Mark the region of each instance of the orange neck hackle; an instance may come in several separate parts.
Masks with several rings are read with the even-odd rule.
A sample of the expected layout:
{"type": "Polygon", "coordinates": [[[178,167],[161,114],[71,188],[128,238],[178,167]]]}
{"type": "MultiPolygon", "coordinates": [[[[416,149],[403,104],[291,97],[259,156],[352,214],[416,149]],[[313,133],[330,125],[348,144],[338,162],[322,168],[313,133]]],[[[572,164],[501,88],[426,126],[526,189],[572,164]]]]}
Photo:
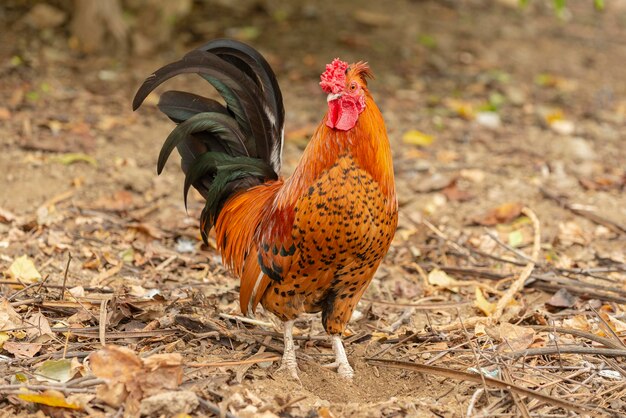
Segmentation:
{"type": "Polygon", "coordinates": [[[319,125],[303,154],[300,162],[291,177],[285,181],[285,186],[280,193],[283,198],[277,200],[293,205],[297,199],[321,174],[335,163],[340,156],[352,156],[358,165],[367,171],[378,184],[382,192],[387,198],[390,205],[396,204],[393,168],[390,145],[382,116],[370,94],[366,91],[365,100],[365,110],[361,113],[355,127],[348,131],[343,131],[330,128],[324,122],[319,125]]]}

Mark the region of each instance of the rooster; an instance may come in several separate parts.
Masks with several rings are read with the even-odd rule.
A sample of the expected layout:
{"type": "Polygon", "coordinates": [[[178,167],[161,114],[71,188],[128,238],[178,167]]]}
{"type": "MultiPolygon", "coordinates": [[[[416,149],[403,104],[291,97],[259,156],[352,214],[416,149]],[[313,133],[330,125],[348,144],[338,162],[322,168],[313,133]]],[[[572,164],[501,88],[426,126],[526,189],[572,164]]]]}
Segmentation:
{"type": "Polygon", "coordinates": [[[176,147],[183,161],[185,206],[190,186],[196,188],[206,201],[200,220],[202,237],[206,243],[211,228],[215,229],[217,247],[224,263],[240,280],[240,304],[243,314],[253,315],[258,303],[284,321],[284,351],[281,368],[298,380],[298,371],[292,333],[294,322],[299,314],[321,312],[322,325],[331,337],[336,360],[327,366],[335,368],[340,376],[351,379],[355,373],[348,361],[341,337],[354,309],[388,250],[397,226],[397,203],[390,147],[382,116],[368,89],[367,80],[373,75],[365,62],[350,64],[335,58],[321,76],[320,86],[327,95],[328,111],[309,142],[296,169],[289,178],[280,177],[284,118],[282,95],[273,71],[262,55],[252,47],[234,40],[217,39],[191,51],[179,61],[164,66],[146,79],[134,98],[133,109],[137,109],[151,91],[168,79],[183,73],[196,73],[211,84],[223,98],[225,104],[189,92],[167,91],[161,95],[158,108],[177,124],[164,143],[158,159],[157,172],[161,172],[172,150],[176,147]]]}

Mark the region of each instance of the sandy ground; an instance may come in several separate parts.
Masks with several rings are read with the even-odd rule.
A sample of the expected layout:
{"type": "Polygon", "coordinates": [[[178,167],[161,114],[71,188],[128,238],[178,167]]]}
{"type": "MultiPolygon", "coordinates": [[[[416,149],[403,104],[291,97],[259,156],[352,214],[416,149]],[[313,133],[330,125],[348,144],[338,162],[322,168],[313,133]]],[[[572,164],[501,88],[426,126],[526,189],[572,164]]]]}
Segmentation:
{"type": "MultiPolygon", "coordinates": [[[[507,202],[516,202],[533,210],[541,223],[542,262],[565,269],[605,268],[625,265],[626,223],[626,76],[626,9],[616,4],[601,14],[576,1],[569,21],[562,22],[540,4],[523,11],[503,3],[407,1],[394,0],[356,9],[354,2],[336,1],[325,5],[273,4],[264,11],[220,9],[198,12],[181,24],[170,46],[146,57],[110,55],[81,56],[68,48],[67,35],[61,27],[39,35],[15,22],[21,11],[18,6],[4,10],[0,68],[0,268],[4,272],[18,255],[28,254],[51,285],[62,283],[68,251],[74,256],[67,275],[71,286],[105,286],[121,298],[148,289],[159,289],[164,300],[155,310],[132,308],[119,317],[110,311],[109,332],[140,329],[152,320],[180,316],[214,320],[241,331],[244,324],[219,318],[220,313],[238,315],[237,282],[224,271],[214,250],[201,246],[196,221],[204,202],[194,194],[187,215],[182,202],[182,174],[173,161],[159,178],[155,174],[156,157],[171,125],[156,109],[156,96],[135,114],[130,109],[132,94],[147,74],[205,40],[225,34],[228,28],[255,26],[259,35],[249,42],[266,54],[279,77],[286,108],[285,175],[294,169],[304,145],[324,113],[325,103],[317,82],[325,63],[334,58],[369,61],[376,76],[370,87],[384,115],[392,144],[401,212],[400,225],[390,252],[358,309],[362,317],[350,325],[348,351],[358,376],[348,384],[319,365],[329,360],[330,345],[320,340],[302,341],[301,385],[272,374],[275,367],[249,367],[243,372],[243,383],[237,383],[237,367],[189,369],[183,385],[244,417],[264,413],[285,416],[462,416],[479,384],[372,366],[363,360],[390,346],[384,340],[458,321],[455,309],[409,310],[401,303],[452,302],[465,319],[481,313],[472,306],[474,287],[435,286],[418,273],[440,267],[472,268],[506,276],[517,275],[521,267],[498,263],[474,263],[420,223],[425,218],[452,241],[489,253],[508,253],[488,239],[484,226],[529,255],[534,231],[528,219],[485,222],[485,213],[507,202]],[[541,193],[542,188],[577,208],[598,215],[595,219],[572,212],[541,193]],[[393,331],[388,329],[403,313],[408,320],[393,331]],[[191,245],[191,252],[181,252],[181,245],[191,245]]],[[[243,359],[273,340],[259,336],[230,341],[187,334],[115,341],[142,353],[162,345],[161,351],[180,352],[188,362],[243,359]]],[[[519,319],[532,324],[531,313],[551,319],[543,304],[559,288],[553,284],[545,290],[524,289],[519,319]]],[[[391,348],[386,355],[421,362],[431,357],[417,341],[391,348]]],[[[41,308],[53,325],[76,312],[69,308],[49,308],[21,307],[20,314],[41,308]]],[[[324,335],[318,320],[314,315],[297,322],[298,336],[324,335]]],[[[211,91],[197,79],[174,80],[168,87],[211,91]]],[[[90,351],[99,347],[96,339],[77,339],[69,351],[90,351]]],[[[473,408],[515,412],[512,401],[494,406],[484,399],[473,408]]],[[[2,400],[2,407],[25,413],[36,408],[13,400],[2,400]]],[[[614,288],[625,289],[625,273],[609,269],[614,288]]],[[[459,279],[495,283],[476,274],[449,274],[459,279]]],[[[0,368],[9,374],[28,363],[3,362],[0,368]]],[[[58,339],[45,344],[40,354],[58,351],[58,339]]],[[[438,334],[453,347],[459,335],[438,334]]],[[[584,293],[572,309],[583,309],[584,293]]],[[[502,293],[485,293],[495,302],[502,293]]],[[[97,326],[96,320],[85,320],[84,326],[97,326]]],[[[456,364],[473,365],[465,357],[456,364]]]]}

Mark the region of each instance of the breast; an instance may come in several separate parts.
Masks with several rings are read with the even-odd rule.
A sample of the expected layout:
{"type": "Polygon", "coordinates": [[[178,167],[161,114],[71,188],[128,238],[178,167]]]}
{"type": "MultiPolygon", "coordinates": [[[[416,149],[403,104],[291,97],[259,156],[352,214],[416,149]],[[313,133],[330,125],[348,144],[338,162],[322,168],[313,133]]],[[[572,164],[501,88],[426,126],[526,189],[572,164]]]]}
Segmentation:
{"type": "Polygon", "coordinates": [[[397,223],[397,212],[394,205],[390,204],[377,183],[366,170],[358,166],[351,156],[343,156],[321,174],[299,199],[296,205],[292,236],[297,249],[297,258],[281,283],[273,283],[267,294],[270,299],[272,294],[279,297],[284,293],[291,296],[288,300],[282,299],[281,308],[295,314],[302,312],[314,312],[322,310],[324,297],[331,291],[336,295],[359,296],[370,281],[377,267],[389,248],[397,223]]]}
{"type": "Polygon", "coordinates": [[[397,221],[397,213],[386,210],[390,205],[376,182],[366,170],[358,166],[351,156],[341,157],[311,185],[306,193],[299,199],[292,233],[294,241],[298,242],[304,259],[308,262],[314,260],[316,265],[328,266],[340,271],[348,264],[356,262],[368,262],[383,257],[388,249],[397,221]]]}

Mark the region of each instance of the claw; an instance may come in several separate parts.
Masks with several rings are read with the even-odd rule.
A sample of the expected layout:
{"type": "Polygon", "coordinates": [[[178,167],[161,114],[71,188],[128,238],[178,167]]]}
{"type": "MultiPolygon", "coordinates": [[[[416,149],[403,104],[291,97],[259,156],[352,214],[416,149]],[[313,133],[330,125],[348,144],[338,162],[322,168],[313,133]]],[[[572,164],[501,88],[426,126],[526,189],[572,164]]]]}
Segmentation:
{"type": "Polygon", "coordinates": [[[349,364],[345,350],[342,341],[341,336],[337,335],[332,336],[333,349],[335,353],[336,360],[332,363],[323,366],[329,368],[336,369],[339,375],[343,378],[351,380],[354,376],[354,372],[353,368],[349,364]]]}
{"type": "Polygon", "coordinates": [[[283,359],[283,362],[280,367],[276,370],[275,374],[281,373],[285,373],[289,375],[292,379],[296,381],[301,385],[302,385],[298,374],[299,370],[297,366],[295,365],[290,365],[286,364],[283,359]]]}

